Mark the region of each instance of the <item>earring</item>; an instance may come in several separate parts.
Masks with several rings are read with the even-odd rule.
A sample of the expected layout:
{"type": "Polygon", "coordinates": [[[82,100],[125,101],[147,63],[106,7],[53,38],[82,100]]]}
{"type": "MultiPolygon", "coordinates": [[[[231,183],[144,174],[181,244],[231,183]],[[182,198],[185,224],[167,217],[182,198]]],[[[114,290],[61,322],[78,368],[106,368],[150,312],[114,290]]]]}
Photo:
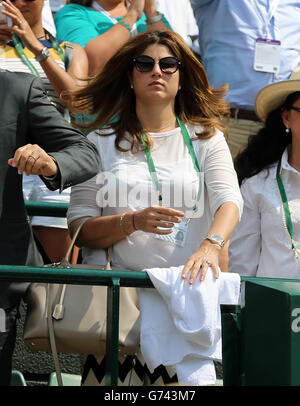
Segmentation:
{"type": "Polygon", "coordinates": [[[287,136],[288,134],[289,136],[290,131],[289,127],[287,126],[285,130],[287,136]]]}
{"type": "Polygon", "coordinates": [[[181,85],[179,85],[178,90],[181,90],[181,85]]]}
{"type": "Polygon", "coordinates": [[[133,84],[131,82],[130,88],[133,89],[133,84]]]}

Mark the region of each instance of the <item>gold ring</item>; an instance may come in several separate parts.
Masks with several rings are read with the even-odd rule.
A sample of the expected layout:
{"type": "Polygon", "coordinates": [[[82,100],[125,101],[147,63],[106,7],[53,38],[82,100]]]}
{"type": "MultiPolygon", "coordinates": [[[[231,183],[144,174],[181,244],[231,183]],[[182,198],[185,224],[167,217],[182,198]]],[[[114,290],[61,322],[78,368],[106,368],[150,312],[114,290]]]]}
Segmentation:
{"type": "Polygon", "coordinates": [[[35,156],[29,155],[29,158],[31,158],[35,160],[35,162],[38,158],[33,157],[35,156]]]}
{"type": "Polygon", "coordinates": [[[22,25],[22,21],[20,20],[18,20],[17,23],[18,26],[21,26],[22,25]]]}
{"type": "Polygon", "coordinates": [[[205,260],[201,263],[203,264],[207,264],[209,267],[211,264],[212,263],[208,260],[205,260]]]}

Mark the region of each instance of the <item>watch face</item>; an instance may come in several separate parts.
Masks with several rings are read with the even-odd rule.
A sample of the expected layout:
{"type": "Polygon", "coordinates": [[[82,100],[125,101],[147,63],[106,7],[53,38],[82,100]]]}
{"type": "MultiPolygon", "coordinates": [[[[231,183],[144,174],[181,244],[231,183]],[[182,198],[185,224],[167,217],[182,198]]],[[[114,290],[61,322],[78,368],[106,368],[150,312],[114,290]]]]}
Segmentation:
{"type": "Polygon", "coordinates": [[[224,241],[219,235],[213,234],[214,235],[210,235],[209,238],[209,239],[214,241],[221,245],[222,246],[224,245],[224,241]]]}

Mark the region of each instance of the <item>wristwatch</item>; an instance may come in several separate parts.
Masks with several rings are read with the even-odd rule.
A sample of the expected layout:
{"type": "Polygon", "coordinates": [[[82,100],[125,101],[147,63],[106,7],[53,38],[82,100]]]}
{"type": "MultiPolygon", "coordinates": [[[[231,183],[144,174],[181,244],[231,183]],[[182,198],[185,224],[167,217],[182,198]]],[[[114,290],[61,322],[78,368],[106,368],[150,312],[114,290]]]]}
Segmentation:
{"type": "Polygon", "coordinates": [[[146,19],[146,22],[148,25],[151,24],[161,21],[163,17],[163,14],[159,12],[156,13],[158,14],[154,16],[146,19]]]}
{"type": "Polygon", "coordinates": [[[50,53],[48,48],[46,47],[44,47],[40,55],[39,54],[36,58],[35,57],[36,61],[40,62],[44,60],[50,56],[50,53]]]}
{"type": "Polygon", "coordinates": [[[206,239],[213,243],[218,245],[222,248],[225,244],[225,242],[223,238],[216,234],[207,234],[205,238],[206,239]]]}

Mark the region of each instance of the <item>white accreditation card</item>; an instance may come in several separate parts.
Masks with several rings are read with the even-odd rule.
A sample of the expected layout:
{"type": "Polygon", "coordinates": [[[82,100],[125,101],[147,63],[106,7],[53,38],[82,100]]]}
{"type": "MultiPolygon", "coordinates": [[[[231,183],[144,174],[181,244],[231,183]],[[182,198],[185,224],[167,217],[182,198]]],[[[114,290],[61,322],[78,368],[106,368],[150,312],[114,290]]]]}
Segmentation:
{"type": "Polygon", "coordinates": [[[280,50],[281,42],[276,40],[272,40],[260,38],[259,37],[256,41],[254,61],[254,70],[263,72],[272,73],[278,73],[280,68],[280,50]]]}
{"type": "MultiPolygon", "coordinates": [[[[164,235],[156,234],[155,237],[156,238],[176,245],[182,247],[185,245],[186,237],[188,229],[188,225],[186,217],[185,219],[184,217],[180,223],[174,223],[173,230],[172,234],[164,235]]],[[[167,230],[163,228],[159,229],[165,230],[167,230]]]]}

